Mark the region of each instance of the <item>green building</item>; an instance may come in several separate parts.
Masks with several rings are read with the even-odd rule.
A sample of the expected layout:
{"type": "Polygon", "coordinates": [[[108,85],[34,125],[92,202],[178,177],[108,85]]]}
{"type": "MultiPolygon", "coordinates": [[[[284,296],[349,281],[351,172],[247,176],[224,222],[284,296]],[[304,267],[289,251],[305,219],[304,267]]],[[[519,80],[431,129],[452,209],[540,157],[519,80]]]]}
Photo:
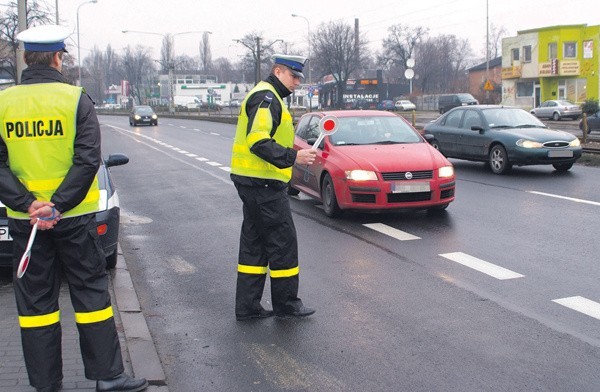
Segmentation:
{"type": "Polygon", "coordinates": [[[538,106],[543,101],[553,99],[565,99],[575,103],[582,103],[589,98],[598,99],[600,94],[599,63],[600,39],[600,26],[580,25],[553,26],[520,31],[516,37],[504,38],[502,42],[502,103],[527,109],[538,106]]]}

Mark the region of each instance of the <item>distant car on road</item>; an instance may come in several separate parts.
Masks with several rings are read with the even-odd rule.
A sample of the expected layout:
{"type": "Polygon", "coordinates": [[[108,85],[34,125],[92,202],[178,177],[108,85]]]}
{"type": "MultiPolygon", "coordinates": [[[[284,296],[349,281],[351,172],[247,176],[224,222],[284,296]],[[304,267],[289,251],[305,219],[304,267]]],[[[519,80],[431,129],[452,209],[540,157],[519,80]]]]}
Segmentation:
{"type": "Polygon", "coordinates": [[[416,105],[410,101],[408,100],[399,100],[395,102],[395,106],[396,110],[401,111],[405,111],[416,110],[416,105]]]}
{"type": "Polygon", "coordinates": [[[450,94],[442,95],[438,97],[438,106],[440,114],[442,114],[448,111],[453,108],[462,106],[475,105],[480,104],[471,94],[465,93],[460,93],[458,94],[450,94]]]}
{"type": "Polygon", "coordinates": [[[582,115],[582,110],[580,106],[566,100],[547,100],[538,107],[531,110],[530,113],[539,118],[554,119],[552,120],[559,121],[562,117],[577,119],[582,115]]]}
{"type": "Polygon", "coordinates": [[[158,117],[151,107],[149,106],[140,105],[133,108],[129,115],[129,122],[130,126],[136,126],[139,124],[144,124],[157,126],[158,122],[158,117]]]}
{"type": "MultiPolygon", "coordinates": [[[[97,212],[96,213],[97,231],[106,257],[107,264],[107,268],[111,269],[116,266],[117,258],[117,247],[119,231],[120,215],[120,208],[118,196],[110,174],[110,167],[128,164],[129,158],[123,154],[111,154],[103,163],[100,167],[98,173],[98,180],[100,191],[100,198],[97,212]]],[[[12,239],[9,232],[7,215],[5,206],[0,202],[0,267],[10,267],[12,264],[12,239]]]]}
{"type": "MultiPolygon", "coordinates": [[[[588,134],[592,131],[600,131],[600,109],[596,112],[588,116],[587,115],[588,134]]],[[[581,119],[579,125],[579,129],[583,131],[583,119],[581,119]]]]}
{"type": "Polygon", "coordinates": [[[455,108],[424,127],[424,136],[432,138],[430,143],[447,157],[488,162],[494,174],[507,174],[513,166],[551,164],[558,171],[568,171],[581,156],[582,150],[579,139],[569,132],[548,129],[543,123],[523,109],[494,105],[478,105],[455,108]]]}
{"type": "Polygon", "coordinates": [[[455,186],[455,176],[452,164],[429,144],[403,117],[386,111],[370,110],[347,110],[308,113],[301,117],[296,127],[294,149],[311,148],[319,134],[319,122],[325,115],[335,115],[338,120],[338,129],[334,134],[325,137],[317,149],[317,158],[313,165],[294,165],[288,193],[295,194],[302,192],[322,202],[325,214],[330,217],[337,216],[346,210],[358,210],[377,211],[401,209],[442,211],[454,200],[455,186]]]}
{"type": "Polygon", "coordinates": [[[393,101],[391,100],[383,100],[377,104],[377,110],[385,110],[392,111],[396,109],[393,101]]]}

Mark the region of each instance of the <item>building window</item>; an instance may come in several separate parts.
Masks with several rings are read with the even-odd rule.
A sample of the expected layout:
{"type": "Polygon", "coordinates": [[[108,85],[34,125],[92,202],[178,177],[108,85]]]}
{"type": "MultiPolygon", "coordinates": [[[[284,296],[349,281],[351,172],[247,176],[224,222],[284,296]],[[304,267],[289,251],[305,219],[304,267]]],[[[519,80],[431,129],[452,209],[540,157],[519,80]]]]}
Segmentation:
{"type": "Polygon", "coordinates": [[[523,47],[523,62],[531,62],[532,53],[531,50],[531,45],[529,45],[523,47]]]}
{"type": "Polygon", "coordinates": [[[576,58],[577,56],[577,43],[575,42],[564,42],[563,45],[563,57],[566,58],[576,58]]]}
{"type": "Polygon", "coordinates": [[[512,63],[519,61],[519,48],[515,48],[511,49],[511,57],[512,63]]]}
{"type": "Polygon", "coordinates": [[[548,59],[550,60],[557,59],[557,43],[553,42],[548,44],[548,59]]]}
{"type": "Polygon", "coordinates": [[[534,90],[533,82],[518,82],[517,85],[517,97],[532,97],[533,95],[533,88],[534,90]]]}
{"type": "Polygon", "coordinates": [[[563,99],[566,99],[576,103],[580,102],[584,102],[587,98],[586,89],[586,79],[582,78],[577,79],[568,79],[559,81],[559,90],[564,89],[564,95],[563,99]]]}

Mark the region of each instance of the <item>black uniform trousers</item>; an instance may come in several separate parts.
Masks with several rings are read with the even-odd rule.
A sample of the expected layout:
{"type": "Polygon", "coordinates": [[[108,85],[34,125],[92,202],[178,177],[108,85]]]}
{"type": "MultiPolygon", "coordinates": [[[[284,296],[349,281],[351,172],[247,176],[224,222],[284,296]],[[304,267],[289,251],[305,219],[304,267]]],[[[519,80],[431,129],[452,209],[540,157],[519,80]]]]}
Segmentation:
{"type": "Polygon", "coordinates": [[[32,227],[28,220],[9,220],[10,233],[14,241],[13,279],[20,324],[24,357],[31,385],[39,389],[59,382],[62,378],[61,326],[59,319],[59,306],[58,301],[62,276],[68,282],[72,304],[74,309],[86,379],[107,379],[118,375],[124,371],[119,341],[112,313],[105,258],[97,232],[94,213],[82,216],[62,219],[52,230],[37,231],[27,271],[21,279],[16,279],[16,272],[19,261],[26,247],[32,227]]]}
{"type": "Polygon", "coordinates": [[[302,308],[302,301],[297,297],[299,284],[298,267],[298,251],[296,231],[293,221],[285,184],[277,181],[268,181],[270,185],[258,186],[247,186],[234,184],[243,203],[243,221],[240,238],[239,259],[236,293],[236,316],[251,315],[259,310],[265,283],[268,265],[271,277],[271,296],[274,313],[279,314],[289,313],[302,308]]]}

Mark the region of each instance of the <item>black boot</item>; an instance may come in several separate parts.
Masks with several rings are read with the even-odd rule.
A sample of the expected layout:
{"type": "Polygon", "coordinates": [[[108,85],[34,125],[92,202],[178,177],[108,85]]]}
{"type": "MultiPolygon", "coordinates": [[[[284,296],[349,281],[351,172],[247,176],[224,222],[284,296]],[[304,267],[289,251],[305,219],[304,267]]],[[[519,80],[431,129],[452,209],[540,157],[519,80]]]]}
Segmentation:
{"type": "Polygon", "coordinates": [[[148,386],[148,383],[146,379],[136,379],[123,373],[111,379],[102,380],[98,380],[96,386],[96,391],[101,392],[136,392],[145,390],[148,386]]]}
{"type": "Polygon", "coordinates": [[[58,382],[53,384],[49,386],[41,388],[36,388],[36,391],[39,392],[58,392],[62,387],[62,382],[60,381],[58,382]]]}

